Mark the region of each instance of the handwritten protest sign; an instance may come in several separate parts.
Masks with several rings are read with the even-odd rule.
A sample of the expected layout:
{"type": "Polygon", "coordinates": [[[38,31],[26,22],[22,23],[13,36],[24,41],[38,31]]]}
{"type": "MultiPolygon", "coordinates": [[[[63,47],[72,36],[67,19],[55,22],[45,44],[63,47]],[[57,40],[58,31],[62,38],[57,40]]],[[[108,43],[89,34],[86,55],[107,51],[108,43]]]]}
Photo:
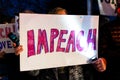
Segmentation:
{"type": "Polygon", "coordinates": [[[8,37],[8,33],[13,32],[13,33],[17,33],[17,31],[16,27],[14,23],[10,23],[12,24],[0,24],[0,49],[1,51],[5,51],[5,53],[14,53],[13,43],[12,42],[8,37]]]}
{"type": "Polygon", "coordinates": [[[116,16],[116,12],[115,12],[117,4],[116,5],[116,0],[98,0],[98,1],[100,12],[101,15],[110,16],[116,16]]]}
{"type": "Polygon", "coordinates": [[[98,49],[97,50],[98,40],[98,21],[99,17],[98,16],[94,16],[76,15],[55,15],[35,14],[27,14],[21,13],[20,16],[20,44],[24,46],[23,47],[24,51],[20,54],[20,70],[23,71],[40,69],[51,68],[63,66],[77,65],[88,64],[88,60],[93,57],[97,57],[97,53],[98,49]]]}

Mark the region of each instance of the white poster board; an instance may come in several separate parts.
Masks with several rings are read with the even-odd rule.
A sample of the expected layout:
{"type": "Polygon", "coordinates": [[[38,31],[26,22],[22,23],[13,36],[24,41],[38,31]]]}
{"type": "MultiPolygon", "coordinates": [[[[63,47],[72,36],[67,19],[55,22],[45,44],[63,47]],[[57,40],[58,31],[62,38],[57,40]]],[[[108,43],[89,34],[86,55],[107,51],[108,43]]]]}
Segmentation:
{"type": "Polygon", "coordinates": [[[88,64],[88,60],[93,57],[97,57],[98,45],[98,24],[99,16],[95,16],[75,15],[55,15],[35,14],[27,14],[21,13],[20,16],[20,44],[24,46],[23,47],[24,51],[20,54],[20,70],[23,71],[40,69],[51,68],[65,66],[75,65],[88,64]]]}
{"type": "Polygon", "coordinates": [[[9,23],[11,24],[0,24],[0,51],[4,51],[6,53],[14,53],[15,51],[14,50],[12,41],[8,38],[8,34],[11,32],[15,33],[16,34],[18,29],[16,29],[16,27],[14,23],[9,23]]]}
{"type": "Polygon", "coordinates": [[[98,0],[99,10],[100,8],[100,13],[101,15],[110,16],[116,16],[115,10],[116,8],[116,0],[98,0]]]}

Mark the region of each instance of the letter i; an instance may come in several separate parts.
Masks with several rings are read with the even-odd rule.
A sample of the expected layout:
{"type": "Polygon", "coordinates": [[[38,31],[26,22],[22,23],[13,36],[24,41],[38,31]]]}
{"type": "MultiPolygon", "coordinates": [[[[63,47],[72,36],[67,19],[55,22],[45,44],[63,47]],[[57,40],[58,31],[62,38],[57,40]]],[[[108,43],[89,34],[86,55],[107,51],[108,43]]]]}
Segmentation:
{"type": "Polygon", "coordinates": [[[28,57],[35,55],[35,51],[34,38],[34,32],[35,31],[31,30],[27,32],[27,36],[28,42],[27,40],[28,52],[28,57]]]}

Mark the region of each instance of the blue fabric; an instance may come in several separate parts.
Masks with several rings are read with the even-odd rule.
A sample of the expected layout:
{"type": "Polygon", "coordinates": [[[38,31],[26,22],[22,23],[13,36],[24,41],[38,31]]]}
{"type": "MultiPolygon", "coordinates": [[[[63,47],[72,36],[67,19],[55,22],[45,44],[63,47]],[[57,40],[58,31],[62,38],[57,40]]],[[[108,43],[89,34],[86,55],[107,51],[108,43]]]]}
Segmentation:
{"type": "Polygon", "coordinates": [[[48,3],[52,0],[0,0],[0,13],[8,16],[14,16],[15,14],[27,9],[30,10],[34,11],[35,12],[42,13],[46,13],[47,7],[48,7],[47,3],[48,3]]]}
{"type": "MultiPolygon", "coordinates": [[[[86,8],[87,3],[86,1],[88,0],[74,0],[76,1],[72,0],[0,0],[0,14],[3,14],[7,16],[12,16],[12,17],[17,13],[18,15],[18,13],[27,9],[27,10],[31,10],[37,13],[48,13],[48,11],[56,7],[62,7],[66,9],[67,9],[67,12],[68,10],[70,14],[84,14],[84,16],[87,12],[87,6],[86,8]]],[[[98,0],[94,0],[91,2],[93,2],[92,7],[92,11],[93,13],[91,14],[98,14],[99,12],[97,1],[98,0]]]]}
{"type": "Polygon", "coordinates": [[[17,4],[19,4],[18,0],[13,0],[15,1],[11,0],[0,0],[0,12],[3,14],[13,16],[14,14],[19,12],[19,5],[17,4]]]}

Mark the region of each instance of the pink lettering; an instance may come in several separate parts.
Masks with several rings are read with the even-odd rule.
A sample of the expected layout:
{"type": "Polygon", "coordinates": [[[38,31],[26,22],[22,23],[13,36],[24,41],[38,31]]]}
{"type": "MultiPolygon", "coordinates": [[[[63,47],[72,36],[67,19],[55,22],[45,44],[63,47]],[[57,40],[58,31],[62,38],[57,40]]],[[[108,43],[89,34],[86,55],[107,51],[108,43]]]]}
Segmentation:
{"type": "Polygon", "coordinates": [[[70,45],[72,45],[72,52],[76,51],[75,50],[75,31],[71,31],[68,41],[66,49],[66,52],[69,52],[70,48],[70,45]]]}
{"type": "Polygon", "coordinates": [[[50,52],[53,52],[54,50],[54,39],[58,36],[59,32],[57,29],[51,29],[50,42],[50,52]]]}
{"type": "Polygon", "coordinates": [[[94,50],[96,50],[96,29],[90,29],[88,35],[87,42],[89,46],[90,43],[94,44],[92,45],[94,50]]]}
{"type": "MultiPolygon", "coordinates": [[[[78,35],[76,35],[74,30],[71,30],[70,34],[68,34],[68,30],[62,30],[58,31],[60,30],[53,28],[55,29],[51,29],[50,34],[45,31],[47,30],[43,30],[39,29],[38,32],[38,37],[37,50],[37,54],[40,54],[43,48],[44,48],[44,52],[46,53],[50,52],[48,53],[52,53],[55,49],[57,53],[58,52],[64,52],[64,53],[68,52],[66,53],[70,52],[70,48],[73,48],[71,49],[73,53],[74,52],[77,50],[80,51],[80,52],[84,50],[84,47],[82,47],[82,43],[81,42],[84,37],[86,37],[84,34],[85,34],[83,30],[79,31],[80,32],[76,34],[78,35]],[[56,46],[58,47],[55,47],[55,40],[57,40],[57,44],[56,46]],[[48,45],[48,39],[49,39],[51,40],[49,40],[50,44],[51,45],[48,45]],[[49,38],[48,38],[47,39],[47,35],[50,35],[49,38]],[[66,45],[62,46],[63,43],[67,45],[65,46],[66,45]],[[66,36],[68,37],[63,37],[66,36]]],[[[34,30],[29,30],[27,33],[28,43],[27,41],[28,49],[28,57],[35,55],[37,55],[34,53],[36,53],[35,49],[34,30]]],[[[96,36],[97,30],[95,29],[89,29],[88,33],[87,40],[85,41],[87,45],[85,46],[89,47],[90,43],[92,43],[92,49],[95,50],[96,50],[96,36]]],[[[0,31],[2,31],[1,29],[0,31]]],[[[1,33],[0,35],[1,37],[1,33]]]]}
{"type": "Polygon", "coordinates": [[[3,31],[4,33],[3,28],[0,28],[0,38],[4,38],[5,36],[4,34],[3,36],[3,31]]]}
{"type": "Polygon", "coordinates": [[[47,37],[46,30],[43,30],[43,31],[40,29],[39,28],[38,35],[38,43],[37,50],[37,54],[40,54],[43,47],[44,47],[45,51],[45,53],[49,52],[48,45],[47,37]]]}
{"type": "MultiPolygon", "coordinates": [[[[14,25],[10,27],[8,27],[0,28],[0,38],[7,38],[8,36],[7,35],[11,32],[15,32],[15,25],[14,25]]],[[[7,24],[6,26],[8,26],[7,24]]]]}
{"type": "Polygon", "coordinates": [[[68,33],[68,31],[66,30],[61,30],[60,33],[60,35],[58,40],[57,47],[56,51],[61,52],[59,51],[64,52],[65,50],[65,48],[61,48],[61,42],[65,42],[66,40],[67,39],[63,39],[63,35],[68,33]]]}
{"type": "Polygon", "coordinates": [[[31,55],[35,55],[35,51],[34,38],[34,32],[35,31],[31,30],[27,32],[28,40],[28,44],[27,42],[28,46],[27,44],[28,48],[28,57],[33,56],[31,55]]]}
{"type": "Polygon", "coordinates": [[[7,35],[11,32],[12,32],[10,27],[5,27],[5,32],[7,35]]]}
{"type": "Polygon", "coordinates": [[[76,39],[76,46],[78,51],[82,51],[83,49],[80,45],[80,41],[81,37],[85,36],[84,35],[84,31],[80,31],[77,36],[76,39]]]}

